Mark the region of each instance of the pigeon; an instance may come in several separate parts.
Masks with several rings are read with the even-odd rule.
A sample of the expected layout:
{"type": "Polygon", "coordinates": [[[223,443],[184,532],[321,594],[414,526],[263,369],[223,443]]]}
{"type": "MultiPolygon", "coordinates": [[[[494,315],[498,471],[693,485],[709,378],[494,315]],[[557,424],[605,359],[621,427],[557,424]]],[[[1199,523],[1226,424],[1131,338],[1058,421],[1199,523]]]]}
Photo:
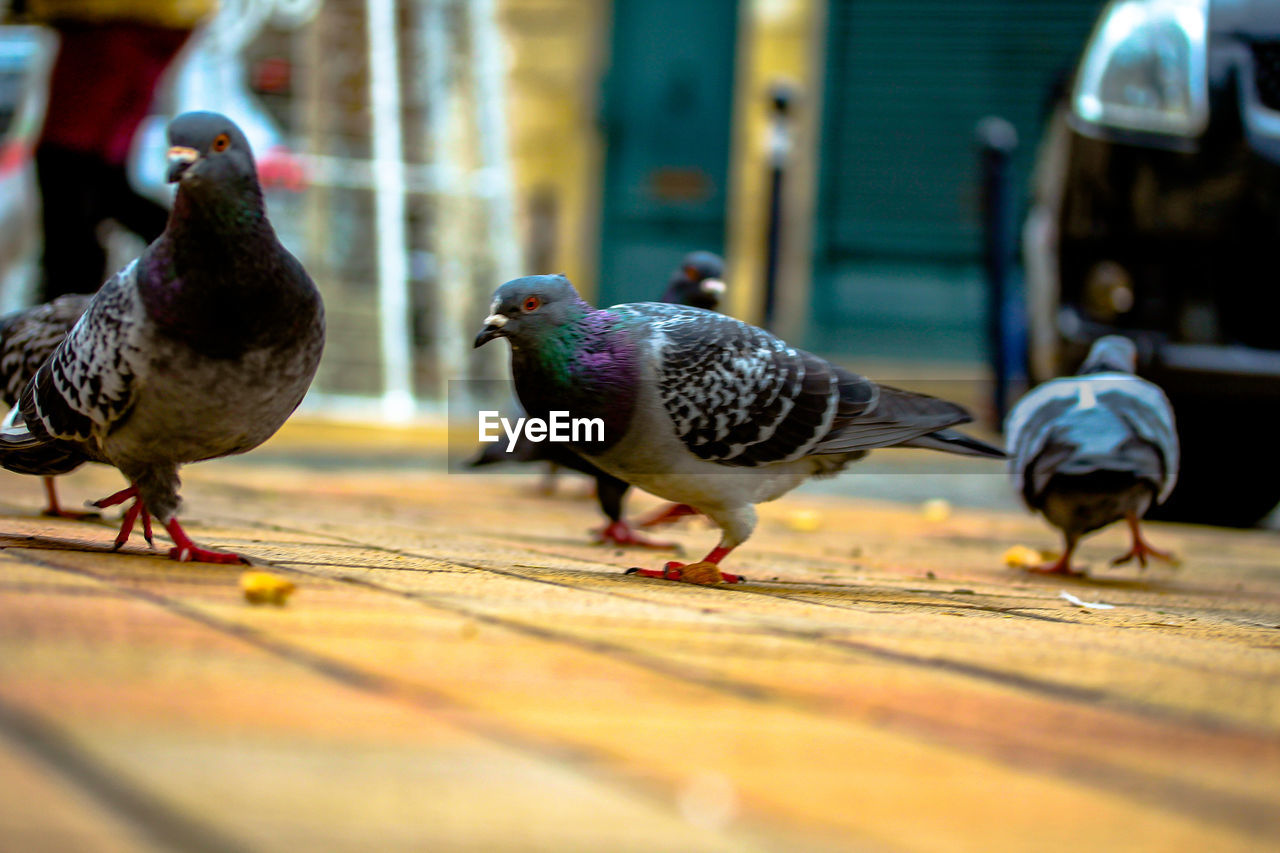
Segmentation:
{"type": "Polygon", "coordinates": [[[1172,407],[1160,387],[1136,375],[1136,346],[1126,337],[1111,335],[1097,339],[1076,376],[1056,378],[1037,387],[1019,401],[1007,418],[1005,432],[1010,450],[1010,474],[1028,509],[1040,513],[1065,536],[1065,550],[1059,559],[1031,568],[1036,572],[1074,574],[1070,560],[1081,536],[1125,518],[1133,536],[1130,550],[1112,562],[1117,566],[1135,559],[1145,568],[1148,556],[1171,561],[1171,555],[1153,548],[1141,535],[1140,520],[1154,502],[1164,502],[1175,487],[1179,465],[1179,447],[1172,407]]]}
{"type": "Polygon", "coordinates": [[[108,280],[93,297],[79,321],[28,381],[0,430],[0,467],[43,454],[51,459],[68,454],[114,466],[126,476],[129,487],[93,504],[99,508],[130,502],[114,545],[121,548],[140,518],[149,543],[153,515],[175,542],[168,556],[179,561],[246,562],[240,555],[196,546],[178,522],[178,468],[186,463],[246,452],[271,437],[300,403],[316,372],[324,343],[324,310],[319,292],[297,259],[280,244],[267,218],[252,154],[242,131],[224,116],[204,111],[180,115],[169,124],[168,179],[178,186],[166,230],[136,259],[108,280]]]}
{"type": "MultiPolygon", "coordinates": [[[[622,503],[629,486],[626,482],[608,474],[564,445],[550,442],[532,442],[522,433],[510,451],[503,442],[488,445],[470,462],[474,468],[506,461],[527,462],[545,461],[550,464],[548,493],[554,488],[554,474],[557,467],[569,468],[596,479],[596,498],[609,523],[594,533],[597,543],[658,548],[675,548],[675,543],[653,539],[641,533],[622,517],[622,503]]],[[[671,277],[662,297],[663,302],[716,311],[726,290],[723,259],[710,251],[694,251],[687,254],[671,277]]],[[[671,522],[694,511],[685,505],[672,505],[660,509],[639,523],[638,527],[648,527],[671,522]]]]}
{"type": "MultiPolygon", "coordinates": [[[[51,355],[86,309],[91,297],[87,295],[74,294],[61,296],[50,302],[12,313],[0,319],[0,401],[6,409],[16,404],[24,387],[45,360],[51,355]]],[[[70,511],[62,508],[58,500],[53,477],[76,469],[87,460],[81,453],[71,450],[61,456],[42,453],[33,453],[25,463],[18,451],[9,456],[6,467],[21,473],[42,475],[48,503],[42,514],[49,516],[73,519],[96,517],[97,513],[70,511]]]]}
{"type": "Polygon", "coordinates": [[[678,271],[672,275],[661,301],[667,303],[685,305],[719,312],[721,300],[727,288],[724,282],[724,261],[717,255],[707,251],[694,251],[685,256],[678,271]]]}
{"type": "Polygon", "coordinates": [[[599,310],[586,303],[564,276],[529,276],[506,282],[497,290],[475,347],[504,336],[511,347],[511,367],[517,394],[529,416],[547,419],[551,411],[566,411],[571,418],[599,419],[604,431],[570,446],[602,470],[628,483],[704,514],[721,529],[721,539],[703,560],[689,565],[669,561],[661,570],[633,570],[641,576],[697,583],[740,582],[741,577],[720,571],[721,560],[751,535],[756,523],[754,504],[778,498],[811,477],[832,476],[872,449],[893,446],[923,447],[981,457],[1004,458],[1003,451],[949,428],[972,419],[959,404],[880,385],[790,345],[761,329],[711,311],[660,303],[630,303],[599,310]]]}

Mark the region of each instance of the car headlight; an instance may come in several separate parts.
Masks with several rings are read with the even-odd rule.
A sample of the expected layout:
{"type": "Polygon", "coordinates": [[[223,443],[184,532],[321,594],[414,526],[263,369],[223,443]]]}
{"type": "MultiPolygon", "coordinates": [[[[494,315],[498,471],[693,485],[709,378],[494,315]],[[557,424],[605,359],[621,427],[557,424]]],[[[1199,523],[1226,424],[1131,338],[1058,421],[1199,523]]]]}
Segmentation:
{"type": "Polygon", "coordinates": [[[1207,0],[1115,0],[1103,13],[1085,51],[1073,92],[1074,117],[1090,125],[1186,138],[1198,136],[1206,127],[1209,116],[1206,63],[1207,0]]]}

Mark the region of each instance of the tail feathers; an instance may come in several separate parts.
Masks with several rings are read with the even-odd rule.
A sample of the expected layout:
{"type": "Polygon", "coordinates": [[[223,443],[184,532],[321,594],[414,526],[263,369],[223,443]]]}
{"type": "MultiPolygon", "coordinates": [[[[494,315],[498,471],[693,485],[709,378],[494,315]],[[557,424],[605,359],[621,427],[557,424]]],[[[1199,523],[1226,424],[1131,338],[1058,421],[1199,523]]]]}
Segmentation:
{"type": "Polygon", "coordinates": [[[943,429],[905,442],[900,446],[930,449],[961,455],[983,458],[1003,459],[1007,458],[1006,452],[997,447],[962,433],[953,430],[943,429]]]}
{"type": "Polygon", "coordinates": [[[0,454],[5,451],[36,447],[46,443],[46,440],[36,436],[29,430],[19,409],[16,405],[9,412],[0,426],[0,454]]]}

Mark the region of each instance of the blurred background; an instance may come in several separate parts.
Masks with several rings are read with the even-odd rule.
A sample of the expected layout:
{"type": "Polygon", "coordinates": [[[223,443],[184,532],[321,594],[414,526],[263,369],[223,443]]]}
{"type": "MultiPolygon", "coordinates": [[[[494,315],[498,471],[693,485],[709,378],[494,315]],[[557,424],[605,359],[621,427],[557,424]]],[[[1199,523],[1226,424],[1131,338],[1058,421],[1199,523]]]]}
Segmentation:
{"type": "MultiPolygon", "coordinates": [[[[726,257],[727,313],[769,327],[792,342],[873,375],[972,381],[975,409],[992,426],[1022,387],[1074,368],[1089,339],[1116,329],[1139,340],[1144,369],[1174,396],[1187,451],[1185,477],[1204,498],[1184,516],[1251,524],[1280,499],[1280,453],[1252,448],[1243,463],[1266,476],[1223,492],[1223,423],[1273,423],[1280,412],[1280,337],[1268,320],[1276,288],[1251,282],[1276,236],[1280,109],[1280,4],[1239,0],[707,0],[198,0],[161,4],[104,0],[0,0],[6,22],[0,47],[0,309],[16,309],[41,295],[39,195],[33,163],[64,23],[153,16],[156,7],[181,9],[189,34],[158,80],[127,157],[135,191],[163,202],[163,124],[177,112],[198,108],[224,111],[246,128],[261,164],[272,220],[321,287],[329,310],[329,345],[308,407],[402,421],[443,406],[449,379],[505,376],[504,354],[469,347],[495,285],[523,273],[563,272],[599,304],[658,298],[684,253],[701,248],[726,257]]],[[[109,221],[100,229],[114,269],[142,248],[141,238],[109,221]]]]}

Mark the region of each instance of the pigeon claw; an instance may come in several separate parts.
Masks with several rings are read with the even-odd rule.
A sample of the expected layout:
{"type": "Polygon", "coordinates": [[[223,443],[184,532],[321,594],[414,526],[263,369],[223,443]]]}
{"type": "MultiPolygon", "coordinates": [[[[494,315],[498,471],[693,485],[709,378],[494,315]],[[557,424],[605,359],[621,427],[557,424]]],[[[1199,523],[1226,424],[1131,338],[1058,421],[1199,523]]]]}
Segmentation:
{"type": "Polygon", "coordinates": [[[1172,564],[1177,565],[1177,559],[1169,552],[1156,549],[1144,541],[1135,542],[1128,552],[1112,560],[1111,565],[1116,566],[1124,565],[1136,559],[1142,568],[1146,568],[1148,556],[1172,564]]]}
{"type": "Polygon", "coordinates": [[[1141,567],[1145,569],[1148,557],[1152,557],[1176,566],[1178,562],[1172,553],[1157,549],[1145,540],[1141,535],[1140,522],[1136,515],[1130,515],[1128,519],[1132,540],[1132,544],[1130,550],[1112,561],[1111,566],[1120,566],[1136,559],[1141,567]]]}
{"type": "Polygon", "coordinates": [[[722,583],[741,583],[746,580],[742,576],[721,572],[717,564],[708,561],[686,564],[673,561],[666,563],[662,570],[649,570],[637,568],[628,569],[625,574],[658,579],[671,580],[702,585],[712,585],[722,583]]]}
{"type": "Polygon", "coordinates": [[[202,548],[193,545],[179,547],[175,545],[168,553],[169,558],[179,562],[197,562],[223,564],[235,564],[250,565],[249,561],[240,555],[234,553],[202,548]]]}
{"type": "Polygon", "coordinates": [[[1059,574],[1069,576],[1083,576],[1086,572],[1071,567],[1066,555],[1064,557],[1054,561],[1026,567],[1026,571],[1042,574],[1059,574]]]}
{"type": "Polygon", "coordinates": [[[649,527],[672,523],[683,517],[700,515],[699,511],[686,504],[670,504],[661,508],[657,512],[641,521],[638,526],[649,527]]]}
{"type": "Polygon", "coordinates": [[[651,539],[635,530],[627,522],[620,520],[611,523],[595,533],[595,541],[600,544],[611,543],[621,546],[634,546],[658,549],[678,549],[677,543],[660,541],[651,539]]]}
{"type": "Polygon", "coordinates": [[[71,520],[78,520],[97,519],[101,517],[100,513],[92,511],[76,511],[63,509],[59,502],[53,477],[47,476],[43,478],[48,503],[46,508],[41,511],[41,516],[71,520]]]}
{"type": "Polygon", "coordinates": [[[223,564],[251,564],[247,559],[238,554],[199,547],[188,536],[175,517],[164,524],[175,545],[168,553],[169,558],[179,562],[197,562],[223,564]]]}

